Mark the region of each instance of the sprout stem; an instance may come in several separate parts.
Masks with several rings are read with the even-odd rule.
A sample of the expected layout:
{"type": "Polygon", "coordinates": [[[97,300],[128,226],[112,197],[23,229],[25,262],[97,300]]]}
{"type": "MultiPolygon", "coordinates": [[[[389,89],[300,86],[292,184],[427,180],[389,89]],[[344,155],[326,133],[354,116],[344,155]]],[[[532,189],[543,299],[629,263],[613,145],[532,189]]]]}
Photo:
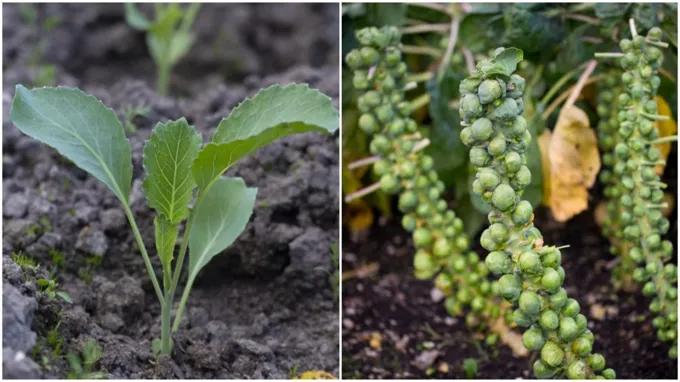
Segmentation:
{"type": "Polygon", "coordinates": [[[472,52],[465,46],[461,46],[461,50],[465,58],[467,71],[471,75],[474,73],[475,69],[475,65],[474,58],[472,52]]]}
{"type": "Polygon", "coordinates": [[[424,72],[412,74],[406,76],[406,81],[409,82],[426,82],[433,78],[433,73],[428,71],[429,72],[424,72]]]}
{"type": "MultiPolygon", "coordinates": [[[[575,85],[568,89],[552,102],[548,108],[542,113],[542,119],[546,120],[550,115],[570,94],[575,85]]],[[[586,82],[585,80],[584,86],[598,81],[607,77],[606,75],[599,75],[588,78],[586,82]]]]}
{"type": "Polygon", "coordinates": [[[448,24],[422,24],[420,25],[415,25],[401,28],[401,32],[403,35],[412,34],[432,32],[445,32],[449,31],[450,25],[448,24]]]}
{"type": "Polygon", "coordinates": [[[428,138],[423,139],[425,140],[420,141],[417,143],[416,144],[411,152],[412,153],[420,151],[427,147],[431,142],[430,141],[428,138]]]}
{"type": "Polygon", "coordinates": [[[584,15],[576,13],[570,13],[572,14],[567,14],[566,13],[565,18],[575,20],[582,21],[588,24],[595,25],[600,25],[600,21],[599,19],[584,15]]]}
{"type": "Polygon", "coordinates": [[[362,167],[374,163],[380,159],[382,157],[378,156],[373,156],[365,158],[349,163],[347,167],[349,168],[347,169],[353,169],[362,167]]]}
{"type": "Polygon", "coordinates": [[[411,101],[410,103],[414,111],[430,103],[430,96],[428,93],[424,93],[411,101]]]}
{"type": "Polygon", "coordinates": [[[649,39],[646,39],[646,43],[662,48],[668,48],[669,46],[669,44],[664,42],[657,41],[653,41],[649,39]]]}
{"type": "Polygon", "coordinates": [[[633,18],[630,18],[629,20],[629,24],[632,38],[638,37],[636,36],[638,35],[637,32],[635,22],[633,18]]]}
{"type": "Polygon", "coordinates": [[[441,4],[437,3],[426,3],[415,2],[411,3],[406,3],[410,6],[417,6],[439,11],[448,15],[451,15],[451,10],[447,7],[441,4]]]}
{"type": "Polygon", "coordinates": [[[668,121],[670,118],[667,116],[663,115],[649,114],[641,111],[638,113],[648,119],[658,121],[668,121]]]}
{"type": "Polygon", "coordinates": [[[437,58],[442,57],[442,51],[438,49],[426,46],[403,45],[401,48],[402,52],[409,54],[415,54],[431,56],[437,58]]]}
{"type": "Polygon", "coordinates": [[[617,52],[606,53],[598,52],[593,55],[597,58],[619,58],[624,56],[624,54],[622,53],[615,53],[617,52]]]}
{"type": "Polygon", "coordinates": [[[134,236],[143,258],[145,266],[151,280],[160,303],[162,307],[165,303],[165,299],[160,287],[152,265],[147,251],[144,244],[143,240],[129,205],[125,204],[123,206],[126,215],[133,231],[134,236]]]}
{"type": "Polygon", "coordinates": [[[571,92],[569,97],[565,103],[564,108],[567,109],[571,107],[574,103],[585,85],[585,83],[592,73],[597,65],[597,61],[593,59],[588,62],[586,68],[580,77],[577,83],[573,88],[572,92],[571,92]]]}
{"type": "Polygon", "coordinates": [[[458,36],[460,20],[458,16],[454,15],[451,22],[449,38],[448,44],[445,52],[444,57],[439,67],[438,76],[438,81],[441,81],[446,71],[449,66],[454,49],[458,36]]]}
{"type": "Polygon", "coordinates": [[[559,79],[555,83],[543,97],[540,102],[541,104],[546,105],[555,94],[579,71],[589,63],[585,62],[565,74],[559,79]]]}
{"type": "Polygon", "coordinates": [[[649,141],[649,144],[657,144],[671,142],[675,142],[678,140],[678,136],[676,135],[671,135],[673,136],[668,136],[661,138],[656,139],[652,141],[649,141]]]}
{"type": "Polygon", "coordinates": [[[380,184],[381,183],[377,182],[356,192],[350,194],[345,197],[345,202],[348,203],[355,199],[357,199],[369,194],[380,189],[380,184]]]}

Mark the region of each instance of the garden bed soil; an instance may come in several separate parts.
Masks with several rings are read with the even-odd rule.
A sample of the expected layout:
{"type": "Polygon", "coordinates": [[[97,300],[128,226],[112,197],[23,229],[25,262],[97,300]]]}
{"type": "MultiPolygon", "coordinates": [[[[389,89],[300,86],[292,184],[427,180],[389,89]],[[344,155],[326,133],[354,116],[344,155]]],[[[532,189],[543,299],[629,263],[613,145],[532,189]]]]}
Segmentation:
{"type": "MultiPolygon", "coordinates": [[[[154,90],[154,66],[146,49],[144,35],[125,25],[122,4],[34,4],[38,21],[30,24],[17,4],[3,7],[3,378],[64,378],[71,370],[65,356],[78,353],[86,341],[94,338],[102,348],[102,356],[93,368],[111,378],[288,378],[292,371],[323,370],[338,375],[338,306],[333,295],[329,273],[333,272],[331,246],[338,238],[338,138],[313,133],[289,137],[256,152],[230,169],[227,175],[243,177],[248,185],[259,189],[254,213],[242,236],[199,275],[188,302],[186,315],[176,336],[173,357],[154,358],[150,341],[160,335],[160,307],[119,202],[105,186],[46,146],[20,133],[8,118],[15,84],[32,85],[41,65],[54,65],[54,85],[75,86],[94,95],[122,116],[124,107],[148,107],[147,115],[134,118],[135,130],[126,132],[132,148],[134,172],[131,204],[147,248],[153,248],[153,215],[142,194],[142,147],[157,122],[186,116],[207,141],[214,128],[241,100],[274,83],[304,82],[331,96],[338,105],[338,6],[298,4],[254,5],[203,4],[195,25],[197,40],[189,55],[174,71],[170,97],[159,97],[154,90]],[[53,277],[74,302],[46,298],[38,289],[36,279],[53,277]],[[41,265],[37,271],[21,269],[11,258],[21,252],[41,265]],[[60,20],[57,27],[41,38],[41,26],[46,19],[60,20]],[[43,40],[39,67],[32,64],[32,56],[43,40]]],[[[156,270],[161,269],[157,256],[151,256],[156,270]]]]}
{"type": "MultiPolygon", "coordinates": [[[[343,379],[406,378],[465,378],[463,362],[467,357],[477,360],[478,370],[474,378],[495,379],[533,378],[532,366],[537,356],[516,357],[507,345],[490,347],[465,325],[464,317],[452,317],[447,314],[443,302],[434,302],[432,281],[417,280],[413,275],[413,245],[410,236],[400,225],[401,215],[388,220],[382,218],[355,242],[343,230],[343,274],[360,275],[343,281],[342,364],[343,379]]],[[[564,285],[570,296],[577,299],[589,320],[589,326],[596,338],[593,351],[604,354],[607,364],[623,379],[677,379],[678,363],[667,356],[669,345],[658,340],[651,324],[651,314],[648,308],[650,300],[639,294],[614,290],[610,281],[611,269],[615,259],[608,251],[609,243],[601,235],[593,215],[593,207],[599,202],[601,190],[593,190],[589,210],[562,224],[554,221],[546,207],[536,210],[536,226],[540,228],[547,244],[571,246],[562,252],[566,277],[564,285]]],[[[677,152],[674,145],[664,177],[677,203],[677,152]]],[[[677,207],[670,216],[671,228],[666,236],[676,247],[673,262],[677,263],[677,207]]],[[[477,253],[485,253],[479,244],[479,234],[475,240],[477,253]]]]}

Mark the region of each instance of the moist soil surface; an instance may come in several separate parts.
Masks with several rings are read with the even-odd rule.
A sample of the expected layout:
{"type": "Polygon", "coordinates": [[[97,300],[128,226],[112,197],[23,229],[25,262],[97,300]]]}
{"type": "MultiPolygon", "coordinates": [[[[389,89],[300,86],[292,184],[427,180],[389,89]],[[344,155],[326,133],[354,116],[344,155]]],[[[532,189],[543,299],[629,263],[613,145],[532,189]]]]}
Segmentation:
{"type": "MultiPolygon", "coordinates": [[[[432,281],[416,279],[413,275],[413,245],[410,235],[400,226],[401,216],[397,214],[390,221],[382,218],[365,233],[352,237],[343,230],[343,275],[351,274],[351,278],[343,277],[342,368],[343,378],[351,379],[366,378],[466,378],[462,363],[466,358],[476,359],[478,373],[467,378],[499,379],[533,378],[533,364],[537,356],[516,357],[509,347],[500,343],[492,347],[486,345],[483,338],[466,326],[464,317],[450,317],[446,311],[443,302],[436,301],[432,281]]],[[[613,368],[620,379],[677,379],[677,361],[667,358],[669,346],[656,338],[655,330],[651,325],[652,316],[648,308],[650,301],[638,292],[630,293],[614,289],[611,282],[611,270],[617,259],[608,253],[609,243],[602,236],[593,215],[594,206],[601,200],[601,190],[591,190],[590,209],[563,223],[554,222],[547,208],[537,208],[535,225],[541,230],[546,243],[559,246],[569,244],[569,248],[562,250],[562,264],[566,272],[565,287],[570,297],[577,298],[595,336],[593,351],[604,354],[608,367],[613,368]]],[[[670,154],[664,177],[669,186],[667,191],[677,198],[677,153],[675,147],[670,154]]],[[[677,264],[677,208],[669,217],[671,227],[666,237],[676,245],[673,262],[677,264]]],[[[479,244],[480,232],[475,239],[477,253],[487,253],[479,244]]]]}
{"type": "MultiPolygon", "coordinates": [[[[131,120],[135,126],[126,132],[132,148],[134,172],[131,204],[147,248],[154,248],[152,214],[141,191],[143,146],[157,122],[184,117],[208,140],[215,127],[240,101],[275,83],[306,82],[338,101],[338,6],[302,4],[250,5],[204,4],[194,25],[197,39],[188,56],[173,71],[170,97],[156,95],[154,64],[148,54],[144,34],[125,25],[123,5],[42,4],[38,5],[3,5],[3,374],[5,378],[63,378],[78,369],[67,362],[68,354],[79,356],[85,342],[95,340],[103,350],[101,356],[89,369],[110,378],[288,378],[293,371],[322,370],[338,375],[338,307],[329,276],[334,270],[331,248],[338,238],[338,137],[309,134],[288,137],[256,152],[230,169],[226,175],[243,177],[247,185],[258,188],[256,206],[248,226],[236,242],[201,272],[191,293],[171,357],[154,358],[150,341],[160,336],[160,307],[120,204],[108,189],[50,148],[20,133],[8,118],[15,84],[75,86],[94,95],[117,112],[123,121],[128,108],[145,108],[145,112],[131,120]],[[37,278],[54,279],[74,303],[47,296],[36,283],[37,278]],[[37,263],[39,268],[21,267],[12,259],[19,253],[37,263]]],[[[149,251],[160,280],[160,261],[149,251]]],[[[85,371],[71,376],[89,378],[85,371]]]]}

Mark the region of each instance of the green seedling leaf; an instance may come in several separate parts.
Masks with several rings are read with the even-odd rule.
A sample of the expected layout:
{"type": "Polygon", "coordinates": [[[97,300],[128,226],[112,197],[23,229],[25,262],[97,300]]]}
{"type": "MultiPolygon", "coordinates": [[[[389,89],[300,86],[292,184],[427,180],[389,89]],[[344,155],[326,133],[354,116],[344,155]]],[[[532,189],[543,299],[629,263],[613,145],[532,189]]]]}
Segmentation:
{"type": "Polygon", "coordinates": [[[478,64],[478,69],[488,76],[500,76],[507,79],[517,68],[518,64],[523,60],[523,54],[522,50],[514,48],[507,48],[494,56],[492,60],[488,61],[483,61],[478,64]]]}
{"type": "Polygon", "coordinates": [[[196,207],[194,224],[189,237],[190,258],[189,273],[189,281],[187,285],[191,284],[200,270],[215,256],[232,244],[245,228],[253,211],[257,190],[256,188],[247,188],[242,178],[219,178],[199,202],[196,207]]]}
{"type": "Polygon", "coordinates": [[[55,295],[61,298],[65,301],[70,304],[74,304],[73,303],[72,299],[69,294],[63,291],[57,291],[55,295]]]}
{"type": "Polygon", "coordinates": [[[206,145],[195,160],[192,167],[193,176],[201,191],[205,191],[231,166],[241,158],[282,137],[294,134],[315,131],[327,133],[333,133],[338,128],[338,113],[332,105],[331,99],[317,90],[310,89],[307,85],[292,84],[285,86],[275,85],[259,92],[251,99],[247,99],[233,110],[228,117],[222,120],[212,138],[212,142],[206,145]]]}
{"type": "Polygon", "coordinates": [[[130,146],[125,136],[124,130],[114,111],[104,105],[94,97],[86,94],[79,89],[62,87],[52,88],[41,88],[30,90],[18,84],[10,113],[11,120],[20,131],[52,147],[79,167],[91,174],[108,186],[123,204],[127,205],[131,186],[132,168],[130,146]]]}
{"type": "Polygon", "coordinates": [[[169,269],[173,258],[174,247],[178,236],[178,225],[171,222],[163,215],[157,215],[154,219],[156,248],[164,269],[169,269]]]}
{"type": "Polygon", "coordinates": [[[151,22],[147,19],[145,15],[140,12],[137,7],[134,3],[125,3],[125,19],[127,24],[134,28],[138,30],[144,31],[148,30],[151,26],[151,22]]]}
{"type": "Polygon", "coordinates": [[[170,223],[178,223],[185,219],[189,213],[188,205],[192,198],[196,185],[191,173],[191,165],[198,154],[203,139],[188,123],[185,118],[181,119],[157,124],[149,140],[144,147],[144,157],[143,161],[147,176],[144,181],[142,186],[150,206],[168,219],[170,223]]]}

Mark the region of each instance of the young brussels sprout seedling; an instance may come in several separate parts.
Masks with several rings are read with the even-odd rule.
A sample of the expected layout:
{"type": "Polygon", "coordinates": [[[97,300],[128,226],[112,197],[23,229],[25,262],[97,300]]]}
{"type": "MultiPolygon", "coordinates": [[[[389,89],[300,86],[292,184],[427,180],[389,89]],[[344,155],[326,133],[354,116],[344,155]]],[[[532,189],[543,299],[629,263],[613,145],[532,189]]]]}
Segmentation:
{"type": "MultiPolygon", "coordinates": [[[[614,54],[623,72],[620,78],[625,91],[620,94],[617,100],[619,107],[617,114],[610,119],[610,123],[619,128],[607,130],[605,138],[613,144],[612,171],[603,176],[611,179],[607,196],[614,200],[613,209],[619,213],[615,217],[620,233],[617,238],[623,240],[629,258],[638,265],[632,274],[633,279],[643,285],[642,294],[653,298],[649,308],[656,316],[652,323],[657,332],[658,339],[671,344],[668,356],[677,359],[677,266],[672,263],[673,247],[672,241],[661,239],[668,232],[670,224],[660,211],[665,205],[663,190],[666,186],[653,169],[659,163],[661,154],[654,144],[658,142],[659,133],[653,122],[668,118],[657,114],[657,106],[654,97],[660,84],[659,70],[663,59],[661,48],[668,46],[661,41],[662,31],[656,27],[650,29],[645,37],[637,34],[635,23],[631,18],[630,23],[632,40],[622,39],[619,45],[621,54],[614,54]]],[[[598,56],[612,57],[612,53],[598,56]]],[[[670,137],[667,141],[678,138],[670,137]]]]}
{"type": "Polygon", "coordinates": [[[92,96],[73,88],[41,88],[30,90],[18,84],[9,116],[16,127],[24,133],[51,146],[78,166],[104,183],[120,201],[131,227],[161,307],[161,337],[153,346],[162,354],[170,354],[172,349],[171,333],[177,330],[192,286],[199,272],[213,258],[233,243],[245,227],[252,213],[257,189],[247,187],[241,178],[223,178],[222,174],[240,159],[284,136],[307,132],[333,133],[338,125],[338,115],[329,97],[305,85],[291,84],[283,87],[275,85],[261,91],[251,99],[246,99],[218,124],[210,142],[201,148],[202,138],[185,119],[157,123],[144,148],[143,162],[146,176],[142,186],[149,206],[157,212],[154,221],[157,252],[162,266],[162,289],[158,281],[130,206],[130,195],[132,176],[131,150],[123,128],[115,113],[92,96]],[[187,249],[190,249],[188,278],[171,327],[171,313],[175,294],[187,249]],[[172,265],[179,228],[182,221],[186,222],[174,270],[172,265]]]}
{"type": "Polygon", "coordinates": [[[525,80],[514,72],[523,56],[522,50],[498,48],[491,59],[479,62],[474,74],[461,83],[460,91],[466,101],[460,103],[460,113],[465,128],[460,132],[463,143],[470,147],[470,161],[479,169],[473,190],[493,208],[488,217],[490,225],[481,236],[481,245],[490,252],[485,261],[489,270],[499,276],[498,291],[507,300],[515,304],[513,319],[517,325],[528,328],[523,335],[523,344],[528,350],[538,352],[540,356],[533,365],[535,375],[539,378],[567,377],[571,379],[580,379],[597,377],[614,378],[614,371],[605,367],[604,357],[591,353],[595,335],[587,328],[587,319],[580,311],[579,303],[568,296],[563,286],[565,272],[561,265],[561,253],[559,248],[544,245],[541,233],[533,224],[533,208],[529,202],[522,199],[523,190],[531,183],[531,173],[526,164],[526,151],[532,138],[525,119],[521,115],[521,101],[525,80]]]}
{"type": "Polygon", "coordinates": [[[194,35],[190,30],[200,7],[201,3],[192,3],[184,10],[179,3],[172,3],[168,4],[154,3],[155,19],[152,23],[137,9],[135,3],[125,3],[125,14],[126,22],[134,28],[146,32],[146,37],[148,48],[157,68],[157,91],[159,95],[164,96],[168,93],[172,68],[187,54],[194,41],[194,35]]]}
{"type": "MultiPolygon", "coordinates": [[[[488,328],[490,320],[501,317],[504,305],[497,296],[495,283],[487,279],[488,271],[475,252],[470,250],[470,240],[464,233],[462,220],[449,208],[442,196],[445,187],[433,168],[433,158],[421,151],[430,142],[419,134],[417,123],[410,116],[411,106],[404,98],[405,77],[407,68],[401,58],[399,30],[394,27],[384,27],[380,29],[374,27],[358,30],[356,35],[361,47],[348,53],[346,63],[354,72],[353,82],[356,88],[365,91],[358,99],[358,108],[361,113],[358,123],[360,128],[371,137],[370,152],[378,158],[374,163],[373,172],[380,177],[379,187],[388,194],[398,194],[398,207],[403,214],[402,226],[411,233],[416,251],[414,265],[416,277],[423,279],[435,278],[435,286],[446,294],[445,307],[451,315],[461,315],[464,308],[470,308],[465,318],[468,325],[483,329],[488,328]]],[[[490,334],[487,341],[491,344],[496,342],[497,335],[490,334]]]]}

